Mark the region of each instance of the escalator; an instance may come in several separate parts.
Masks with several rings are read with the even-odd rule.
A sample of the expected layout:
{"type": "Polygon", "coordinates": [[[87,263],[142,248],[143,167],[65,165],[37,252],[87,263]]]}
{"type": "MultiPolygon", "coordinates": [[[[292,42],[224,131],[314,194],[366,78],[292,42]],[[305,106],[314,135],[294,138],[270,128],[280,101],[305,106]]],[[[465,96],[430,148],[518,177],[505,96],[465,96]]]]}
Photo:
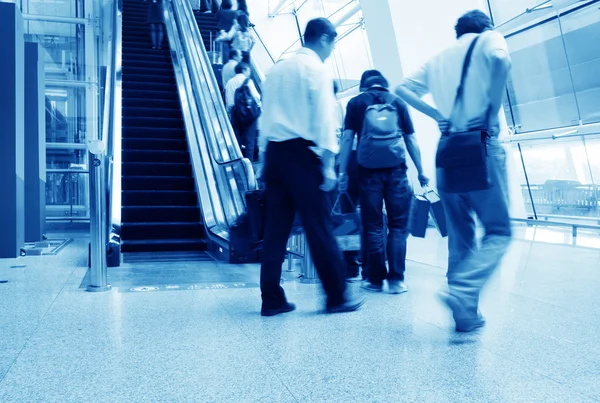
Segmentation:
{"type": "Polygon", "coordinates": [[[123,0],[122,46],[123,83],[122,108],[122,184],[121,251],[126,252],[181,252],[206,250],[207,246],[205,229],[201,217],[180,101],[167,39],[163,42],[163,50],[152,50],[148,27],[146,23],[148,5],[137,0],[123,0]]]}

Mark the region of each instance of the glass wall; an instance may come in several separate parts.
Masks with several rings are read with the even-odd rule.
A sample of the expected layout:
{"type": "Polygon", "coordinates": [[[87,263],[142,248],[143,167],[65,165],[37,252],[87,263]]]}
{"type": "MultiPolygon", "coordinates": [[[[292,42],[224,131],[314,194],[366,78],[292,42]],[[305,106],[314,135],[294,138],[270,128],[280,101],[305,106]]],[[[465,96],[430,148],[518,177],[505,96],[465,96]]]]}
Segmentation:
{"type": "Polygon", "coordinates": [[[89,220],[89,192],[88,163],[86,141],[99,133],[100,102],[98,97],[101,90],[98,79],[98,29],[96,25],[100,3],[92,0],[18,0],[24,17],[25,40],[39,43],[43,49],[46,86],[45,94],[46,118],[47,175],[46,180],[47,220],[89,220]]]}
{"type": "Polygon", "coordinates": [[[253,49],[253,57],[264,74],[276,62],[292,54],[302,46],[300,36],[309,20],[319,17],[327,17],[337,26],[338,38],[335,51],[327,62],[331,69],[333,76],[339,81],[342,91],[356,86],[363,71],[372,68],[372,64],[369,46],[363,19],[358,0],[289,0],[282,9],[277,8],[278,1],[248,0],[252,22],[256,24],[255,29],[259,45],[253,49]]]}
{"type": "Polygon", "coordinates": [[[597,224],[600,213],[598,200],[600,181],[600,73],[600,1],[580,1],[558,0],[541,2],[489,0],[491,13],[498,30],[507,38],[513,63],[505,107],[506,117],[513,136],[508,138],[513,146],[513,156],[517,165],[522,167],[521,186],[529,215],[535,218],[567,221],[588,219],[597,224]]]}

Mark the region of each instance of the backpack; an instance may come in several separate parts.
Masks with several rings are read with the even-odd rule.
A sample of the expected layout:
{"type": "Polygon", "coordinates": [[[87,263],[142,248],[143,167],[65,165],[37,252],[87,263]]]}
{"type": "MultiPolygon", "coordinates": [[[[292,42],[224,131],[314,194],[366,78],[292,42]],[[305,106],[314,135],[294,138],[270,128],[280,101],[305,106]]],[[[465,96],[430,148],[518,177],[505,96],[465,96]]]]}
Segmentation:
{"type": "Polygon", "coordinates": [[[369,106],[366,110],[363,125],[363,129],[358,143],[357,152],[357,158],[359,165],[365,168],[378,169],[395,167],[405,162],[405,146],[402,137],[402,132],[399,126],[399,116],[397,108],[392,104],[377,96],[373,105],[369,106]]]}
{"type": "Polygon", "coordinates": [[[257,102],[251,93],[248,85],[250,78],[247,78],[239,88],[235,90],[234,99],[234,104],[232,112],[232,115],[237,123],[247,127],[254,123],[260,114],[260,109],[257,102]]]}

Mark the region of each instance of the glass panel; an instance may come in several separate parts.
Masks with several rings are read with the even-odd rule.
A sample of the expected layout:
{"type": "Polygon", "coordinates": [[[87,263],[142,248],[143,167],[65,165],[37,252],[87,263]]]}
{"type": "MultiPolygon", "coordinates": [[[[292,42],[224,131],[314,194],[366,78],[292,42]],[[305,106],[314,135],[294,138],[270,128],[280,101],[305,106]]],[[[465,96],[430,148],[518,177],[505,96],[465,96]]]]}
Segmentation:
{"type": "Polygon", "coordinates": [[[85,173],[48,172],[46,182],[46,216],[50,218],[70,218],[89,219],[89,175],[85,173]]]}
{"type": "Polygon", "coordinates": [[[84,88],[46,88],[46,139],[47,143],[85,143],[85,102],[86,92],[84,88]]]}
{"type": "Polygon", "coordinates": [[[520,132],[547,129],[579,124],[579,115],[565,50],[558,20],[553,20],[542,25],[534,27],[518,34],[507,38],[513,64],[511,76],[508,87],[515,122],[520,132]]]}
{"type": "Polygon", "coordinates": [[[21,0],[21,6],[22,12],[26,14],[50,16],[71,17],[83,17],[83,0],[21,0]]]}
{"type": "Polygon", "coordinates": [[[530,9],[543,3],[548,3],[544,0],[488,0],[494,22],[497,25],[503,24],[513,18],[518,16],[523,13],[528,9],[530,9]]]}
{"type": "MultiPolygon", "coordinates": [[[[598,217],[597,182],[593,183],[589,168],[585,147],[581,138],[575,139],[555,140],[547,144],[533,143],[521,144],[522,151],[534,204],[539,218],[546,216],[565,216],[598,217]]],[[[526,185],[522,185],[525,198],[529,198],[526,185]]]]}
{"type": "Polygon", "coordinates": [[[82,24],[72,24],[51,22],[35,21],[25,21],[25,40],[40,43],[45,55],[45,63],[44,68],[47,80],[85,80],[85,75],[84,28],[82,24]]]}
{"type": "Polygon", "coordinates": [[[78,169],[87,170],[87,158],[88,154],[86,149],[64,149],[48,148],[46,154],[46,161],[47,169],[78,169]]]}
{"type": "Polygon", "coordinates": [[[365,28],[362,25],[358,26],[354,26],[353,31],[337,42],[335,50],[329,62],[331,64],[334,74],[340,81],[342,91],[352,87],[358,84],[361,76],[364,71],[372,68],[372,64],[369,46],[365,28]]]}
{"type": "Polygon", "coordinates": [[[600,45],[600,13],[596,4],[560,17],[564,36],[564,41],[570,65],[580,113],[583,123],[591,123],[600,122],[600,73],[600,45]]]}

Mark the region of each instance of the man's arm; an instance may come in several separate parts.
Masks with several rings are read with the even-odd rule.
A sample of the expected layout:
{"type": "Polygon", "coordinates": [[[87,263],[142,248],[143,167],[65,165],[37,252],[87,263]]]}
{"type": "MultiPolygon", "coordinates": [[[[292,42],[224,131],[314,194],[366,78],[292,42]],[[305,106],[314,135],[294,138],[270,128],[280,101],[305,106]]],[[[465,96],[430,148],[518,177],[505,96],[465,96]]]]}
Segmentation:
{"type": "Polygon", "coordinates": [[[408,80],[407,80],[395,88],[395,94],[407,103],[417,110],[432,118],[437,121],[445,119],[437,109],[422,100],[412,88],[408,80]]]}
{"type": "Polygon", "coordinates": [[[345,130],[343,133],[340,144],[339,165],[339,172],[340,176],[346,174],[350,155],[352,150],[353,140],[354,142],[355,132],[352,130],[345,130]]]}
{"type": "Polygon", "coordinates": [[[502,106],[502,102],[511,68],[511,62],[507,53],[503,51],[493,51],[488,57],[490,65],[490,86],[488,95],[490,102],[489,111],[490,115],[490,119],[495,119],[498,112],[502,106]]]}
{"type": "Polygon", "coordinates": [[[256,101],[260,108],[261,104],[261,97],[257,90],[253,80],[250,80],[249,82],[249,86],[251,94],[256,101]]]}

